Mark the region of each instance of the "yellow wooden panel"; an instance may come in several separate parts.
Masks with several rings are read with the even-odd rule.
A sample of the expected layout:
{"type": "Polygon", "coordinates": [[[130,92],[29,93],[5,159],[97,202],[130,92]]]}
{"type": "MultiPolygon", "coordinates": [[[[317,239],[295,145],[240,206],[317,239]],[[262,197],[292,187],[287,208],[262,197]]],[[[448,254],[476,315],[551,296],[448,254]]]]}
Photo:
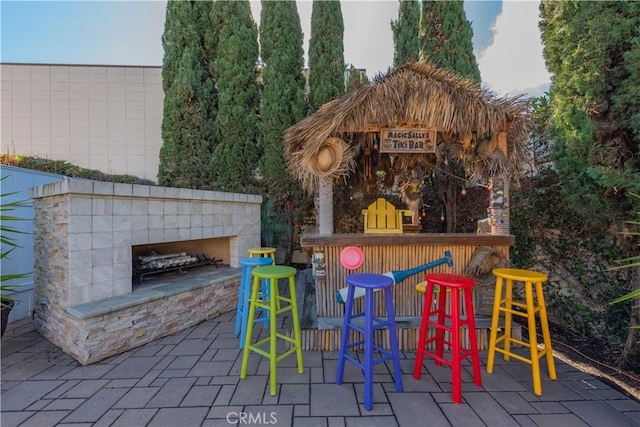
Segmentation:
{"type": "Polygon", "coordinates": [[[364,232],[369,234],[374,233],[379,234],[402,233],[402,216],[407,214],[405,210],[396,210],[393,205],[383,198],[378,198],[375,202],[371,203],[367,209],[362,211],[364,218],[364,232]]]}

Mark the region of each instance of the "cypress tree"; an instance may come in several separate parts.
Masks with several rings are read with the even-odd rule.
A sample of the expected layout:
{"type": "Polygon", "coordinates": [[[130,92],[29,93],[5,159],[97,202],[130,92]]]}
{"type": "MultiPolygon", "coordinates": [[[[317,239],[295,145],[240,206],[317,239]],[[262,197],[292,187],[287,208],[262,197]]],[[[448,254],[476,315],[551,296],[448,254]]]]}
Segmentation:
{"type": "MultiPolygon", "coordinates": [[[[264,64],[260,130],[263,153],[261,168],[264,190],[269,201],[265,206],[269,206],[274,210],[265,214],[285,221],[288,229],[292,230],[294,224],[302,224],[312,205],[312,200],[306,196],[298,181],[290,175],[283,152],[283,137],[287,128],[304,118],[308,108],[305,95],[303,36],[296,3],[292,2],[263,0],[260,21],[260,39],[261,57],[264,64]]],[[[276,243],[288,249],[287,261],[293,248],[294,232],[285,233],[288,239],[276,243]]]]}
{"type": "Polygon", "coordinates": [[[161,130],[163,142],[159,155],[160,162],[157,181],[160,185],[191,188],[208,188],[211,180],[209,163],[212,155],[215,142],[216,91],[213,77],[209,71],[209,60],[211,55],[206,46],[205,39],[210,30],[209,15],[211,4],[207,2],[171,1],[167,4],[165,24],[162,40],[165,53],[163,60],[163,88],[165,95],[163,107],[163,118],[161,130]]]}
{"type": "MultiPolygon", "coordinates": [[[[547,68],[553,73],[550,95],[549,113],[553,143],[552,155],[559,178],[564,198],[561,208],[569,212],[573,222],[572,234],[580,235],[607,260],[616,249],[626,251],[621,258],[637,256],[637,247],[624,247],[632,243],[621,240],[619,231],[623,221],[630,222],[637,217],[637,198],[632,196],[640,193],[640,102],[637,97],[640,83],[640,2],[581,2],[575,1],[557,2],[543,1],[540,6],[540,26],[547,68]]],[[[639,366],[640,356],[640,329],[629,328],[626,343],[619,354],[619,363],[632,368],[639,366]]],[[[629,280],[621,282],[618,295],[639,288],[636,271],[629,274],[629,280]]],[[[625,321],[627,325],[636,323],[640,317],[640,305],[634,302],[629,309],[630,317],[625,321]]],[[[592,328],[600,335],[609,323],[604,317],[592,328]]],[[[603,303],[602,292],[593,293],[599,297],[598,303],[603,303]]],[[[615,348],[617,339],[612,339],[610,347],[615,348]]]]}
{"type": "MultiPolygon", "coordinates": [[[[597,2],[591,3],[569,2],[542,2],[541,7],[541,30],[547,67],[554,74],[551,95],[552,122],[555,139],[554,159],[570,204],[589,221],[611,217],[620,206],[616,196],[623,189],[637,193],[640,189],[640,164],[637,160],[640,155],[640,102],[637,96],[637,89],[640,84],[640,4],[636,2],[597,2]],[[600,212],[605,214],[595,218],[592,212],[600,212]]],[[[634,212],[629,212],[627,218],[631,217],[634,212]]],[[[609,228],[605,223],[599,227],[609,228]]]]}
{"type": "Polygon", "coordinates": [[[394,68],[407,62],[418,60],[420,48],[419,43],[420,19],[421,9],[419,0],[400,0],[398,19],[391,21],[391,28],[393,33],[394,49],[394,68]]]}
{"type": "Polygon", "coordinates": [[[211,16],[213,24],[213,35],[210,42],[215,52],[213,71],[216,79],[218,92],[218,113],[216,117],[217,138],[219,142],[215,148],[211,164],[215,189],[219,190],[241,192],[253,191],[254,173],[257,161],[257,114],[259,107],[259,92],[256,76],[256,66],[258,59],[257,27],[252,17],[249,2],[245,0],[230,1],[218,0],[212,3],[211,16]]]}
{"type": "Polygon", "coordinates": [[[370,84],[370,80],[364,71],[357,69],[352,65],[351,65],[348,70],[347,89],[346,87],[347,92],[352,91],[362,86],[370,84]]]}
{"type": "Polygon", "coordinates": [[[345,90],[344,71],[345,71],[343,38],[344,32],[343,19],[339,0],[313,0],[309,48],[309,95],[310,111],[314,112],[322,105],[344,94],[345,90]]]}
{"type": "MultiPolygon", "coordinates": [[[[422,13],[420,25],[420,51],[422,59],[428,59],[439,67],[444,68],[479,84],[481,79],[476,59],[473,53],[471,24],[466,18],[463,1],[453,0],[443,0],[439,1],[422,1],[422,13]]],[[[439,156],[434,175],[431,179],[438,189],[437,201],[427,199],[426,204],[439,203],[445,208],[446,233],[457,232],[458,204],[459,193],[458,188],[460,181],[453,176],[464,177],[466,169],[459,159],[452,154],[450,150],[442,149],[439,156]]]]}
{"type": "Polygon", "coordinates": [[[445,68],[471,80],[479,83],[481,79],[472,44],[473,31],[470,23],[466,18],[463,1],[455,0],[442,0],[438,1],[422,1],[422,13],[420,25],[420,54],[422,59],[428,59],[441,68],[445,68]]]}

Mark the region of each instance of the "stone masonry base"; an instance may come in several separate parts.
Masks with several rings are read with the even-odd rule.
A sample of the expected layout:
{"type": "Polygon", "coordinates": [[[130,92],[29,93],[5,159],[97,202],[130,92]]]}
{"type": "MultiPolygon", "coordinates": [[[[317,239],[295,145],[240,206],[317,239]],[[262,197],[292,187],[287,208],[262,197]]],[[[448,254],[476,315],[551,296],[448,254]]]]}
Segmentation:
{"type": "Polygon", "coordinates": [[[83,365],[90,364],[118,354],[154,340],[180,331],[236,308],[240,277],[240,270],[235,271],[223,277],[204,283],[171,284],[147,290],[137,291],[126,296],[114,297],[95,303],[87,303],[60,310],[50,310],[36,311],[35,316],[36,329],[44,336],[83,365]]]}

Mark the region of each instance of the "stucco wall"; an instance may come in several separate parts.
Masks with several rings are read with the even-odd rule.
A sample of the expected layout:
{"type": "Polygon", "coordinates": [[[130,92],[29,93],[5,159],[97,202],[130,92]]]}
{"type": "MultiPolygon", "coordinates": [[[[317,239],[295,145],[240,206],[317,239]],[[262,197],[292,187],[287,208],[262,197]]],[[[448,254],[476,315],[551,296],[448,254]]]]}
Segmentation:
{"type": "Polygon", "coordinates": [[[55,160],[64,160],[85,168],[96,169],[108,174],[127,174],[156,181],[161,143],[161,130],[163,99],[161,67],[87,66],[73,65],[17,64],[2,63],[0,67],[1,109],[0,118],[1,122],[0,145],[3,153],[37,156],[55,160]]]}

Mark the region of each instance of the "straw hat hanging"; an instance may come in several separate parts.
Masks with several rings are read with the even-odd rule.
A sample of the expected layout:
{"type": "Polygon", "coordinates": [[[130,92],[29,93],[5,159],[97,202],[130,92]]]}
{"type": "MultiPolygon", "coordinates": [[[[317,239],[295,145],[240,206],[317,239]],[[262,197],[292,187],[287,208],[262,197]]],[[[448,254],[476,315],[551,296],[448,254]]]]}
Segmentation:
{"type": "Polygon", "coordinates": [[[335,137],[328,137],[321,145],[315,153],[311,153],[304,158],[307,168],[313,171],[314,175],[321,177],[326,177],[334,174],[345,167],[343,163],[343,158],[347,144],[342,139],[335,137]]]}

